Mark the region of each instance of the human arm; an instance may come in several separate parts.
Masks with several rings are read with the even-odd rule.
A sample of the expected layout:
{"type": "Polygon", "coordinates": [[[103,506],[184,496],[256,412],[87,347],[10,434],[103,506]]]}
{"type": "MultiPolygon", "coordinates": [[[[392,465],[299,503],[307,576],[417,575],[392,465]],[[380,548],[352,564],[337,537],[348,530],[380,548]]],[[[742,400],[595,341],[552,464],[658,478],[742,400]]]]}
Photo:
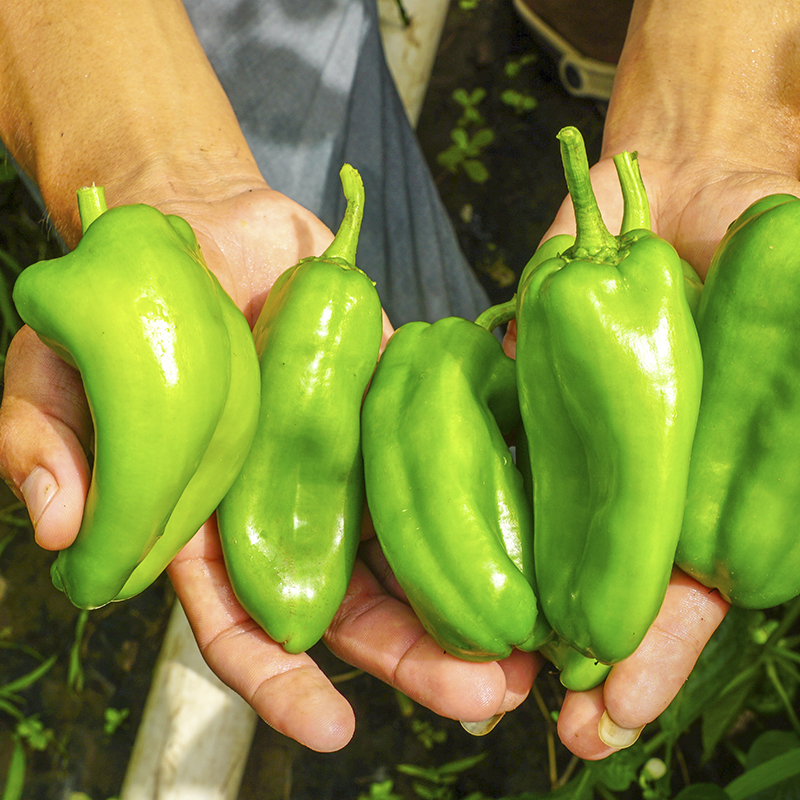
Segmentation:
{"type": "MultiPolygon", "coordinates": [[[[774,192],[800,193],[797,173],[800,150],[800,96],[795,88],[800,67],[796,43],[800,22],[800,10],[790,2],[727,3],[723,8],[712,0],[636,0],[605,126],[601,159],[592,171],[594,188],[608,225],[613,231],[622,218],[621,197],[611,156],[624,150],[636,151],[650,200],[653,229],[668,241],[705,277],[713,251],[729,224],[755,199],[774,192]]],[[[559,734],[570,749],[585,758],[600,758],[613,751],[598,738],[598,725],[605,710],[620,727],[635,730],[653,720],[668,705],[694,666],[697,657],[726,612],[725,601],[676,570],[661,613],[636,654],[614,668],[603,686],[589,693],[569,693],[559,718],[559,734]]],[[[567,200],[546,236],[574,232],[574,216],[567,200]]],[[[513,332],[506,345],[513,349],[513,332]]]]}

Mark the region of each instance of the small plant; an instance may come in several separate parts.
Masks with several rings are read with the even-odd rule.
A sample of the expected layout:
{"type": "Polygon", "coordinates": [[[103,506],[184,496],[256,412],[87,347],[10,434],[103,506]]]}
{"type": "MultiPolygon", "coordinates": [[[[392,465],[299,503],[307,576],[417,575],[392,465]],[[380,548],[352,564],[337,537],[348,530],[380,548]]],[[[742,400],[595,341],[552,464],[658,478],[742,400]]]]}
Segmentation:
{"type": "Polygon", "coordinates": [[[495,135],[491,129],[485,128],[478,130],[472,137],[462,128],[454,128],[451,132],[452,145],[437,155],[437,162],[450,172],[456,174],[460,168],[474,183],[484,183],[489,177],[489,172],[480,159],[485,149],[494,141],[495,135]]]}
{"type": "Polygon", "coordinates": [[[486,97],[487,93],[483,87],[478,87],[470,92],[463,88],[457,88],[452,94],[452,99],[462,107],[462,115],[456,123],[456,127],[465,128],[471,125],[475,125],[480,126],[485,124],[485,120],[478,107],[486,97]]]}
{"type": "Polygon", "coordinates": [[[369,792],[359,794],[358,800],[403,800],[402,795],[396,794],[393,790],[394,783],[390,778],[382,781],[376,781],[369,786],[369,792]]]}
{"type": "Polygon", "coordinates": [[[437,729],[428,721],[415,719],[411,723],[411,727],[412,731],[418,740],[427,750],[431,750],[437,744],[443,744],[447,739],[447,733],[445,730],[437,729]]]}
{"type": "Polygon", "coordinates": [[[53,731],[45,727],[36,716],[26,717],[19,707],[24,703],[20,693],[41,679],[53,665],[56,659],[55,655],[47,660],[42,660],[40,664],[28,673],[0,687],[0,710],[13,718],[16,722],[13,738],[14,745],[5,781],[5,785],[1,796],[2,800],[20,800],[23,796],[27,765],[26,747],[35,750],[45,750],[53,740],[53,731]]]}
{"type": "Polygon", "coordinates": [[[126,708],[122,709],[106,708],[104,712],[104,732],[107,736],[111,737],[130,715],[130,709],[126,708]]]}
{"type": "Polygon", "coordinates": [[[516,78],[521,72],[523,68],[529,64],[537,61],[538,57],[536,53],[529,53],[523,55],[516,59],[512,59],[505,64],[504,69],[505,76],[510,79],[516,78]]]}
{"type": "Polygon", "coordinates": [[[531,95],[510,88],[504,90],[500,96],[501,101],[505,104],[509,106],[519,114],[527,113],[533,110],[537,107],[538,103],[537,99],[531,95]]]}
{"type": "MultiPolygon", "coordinates": [[[[475,766],[487,756],[485,752],[478,755],[452,761],[435,768],[426,768],[408,764],[398,764],[396,770],[415,779],[412,785],[416,794],[423,800],[453,800],[454,796],[453,787],[457,780],[459,775],[475,766]]],[[[478,800],[482,795],[473,794],[463,800],[478,800]]]]}

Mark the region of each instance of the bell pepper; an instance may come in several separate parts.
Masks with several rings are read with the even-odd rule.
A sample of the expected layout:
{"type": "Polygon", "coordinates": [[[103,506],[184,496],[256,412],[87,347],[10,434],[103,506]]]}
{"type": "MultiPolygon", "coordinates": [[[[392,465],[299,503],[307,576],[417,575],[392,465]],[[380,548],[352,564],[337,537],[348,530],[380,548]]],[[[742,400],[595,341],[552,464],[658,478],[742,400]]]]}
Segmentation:
{"type": "Polygon", "coordinates": [[[218,520],[225,562],[236,597],[255,621],[289,653],[300,653],[319,641],[342,601],[350,579],[361,534],[364,500],[364,481],[361,451],[360,414],[362,399],[377,360],[382,337],[382,308],[373,283],[354,263],[364,204],[363,184],[357,171],[346,164],[341,173],[347,204],[346,215],[331,245],[321,256],[304,259],[281,274],[270,291],[253,330],[260,366],[262,393],[257,428],[246,463],[219,507],[218,520]]]}
{"type": "Polygon", "coordinates": [[[505,658],[513,648],[532,650],[551,634],[549,627],[539,616],[532,581],[532,517],[519,473],[504,437],[520,423],[514,364],[488,327],[462,318],[448,316],[431,324],[419,321],[406,323],[394,333],[382,354],[364,402],[362,420],[367,500],[376,534],[388,563],[423,626],[448,653],[466,660],[483,661],[505,658]]]}
{"type": "Polygon", "coordinates": [[[197,241],[187,221],[141,204],[106,209],[104,195],[99,187],[86,188],[77,193],[84,234],[75,249],[62,257],[30,265],[16,282],[13,298],[20,315],[40,339],[80,372],[93,422],[94,434],[92,475],[80,530],[73,544],[60,552],[52,568],[53,583],[79,608],[95,608],[146,589],[213,512],[243,463],[257,420],[259,389],[257,357],[247,321],[204,263],[197,241]]]}
{"type": "Polygon", "coordinates": [[[800,594],[800,537],[796,531],[800,512],[800,294],[797,278],[799,263],[795,238],[800,222],[800,199],[790,195],[770,195],[752,204],[729,228],[713,255],[700,303],[697,324],[704,361],[704,378],[699,418],[693,448],[684,521],[676,555],[676,564],[705,585],[717,588],[730,603],[750,608],[771,608],[800,594]]]}
{"type": "Polygon", "coordinates": [[[669,244],[644,228],[614,236],[605,228],[593,193],[583,141],[576,128],[564,128],[559,134],[567,184],[576,214],[576,242],[558,257],[545,259],[524,275],[517,294],[517,372],[523,424],[530,443],[535,532],[534,553],[537,588],[542,611],[556,633],[582,654],[607,664],[623,660],[635,650],[660,609],[667,587],[680,528],[702,380],[702,363],[697,335],[686,298],[681,260],[669,244]]]}

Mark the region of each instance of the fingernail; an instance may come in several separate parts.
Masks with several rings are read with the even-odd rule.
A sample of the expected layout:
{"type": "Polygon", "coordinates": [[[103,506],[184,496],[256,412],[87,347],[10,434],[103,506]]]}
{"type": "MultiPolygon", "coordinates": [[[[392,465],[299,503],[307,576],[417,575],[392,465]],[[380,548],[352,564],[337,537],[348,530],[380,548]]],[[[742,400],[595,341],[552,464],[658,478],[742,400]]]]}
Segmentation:
{"type": "Polygon", "coordinates": [[[474,736],[483,736],[492,731],[504,716],[505,712],[501,712],[485,720],[476,722],[470,722],[460,721],[462,728],[470,734],[474,736]]]}
{"type": "Polygon", "coordinates": [[[617,749],[623,749],[632,746],[638,739],[644,727],[632,728],[624,728],[618,725],[612,720],[607,711],[604,712],[598,726],[598,735],[602,742],[608,746],[617,749]]]}
{"type": "Polygon", "coordinates": [[[34,527],[35,528],[53,498],[58,490],[58,485],[53,475],[45,468],[37,465],[31,472],[20,487],[26,505],[34,527]]]}

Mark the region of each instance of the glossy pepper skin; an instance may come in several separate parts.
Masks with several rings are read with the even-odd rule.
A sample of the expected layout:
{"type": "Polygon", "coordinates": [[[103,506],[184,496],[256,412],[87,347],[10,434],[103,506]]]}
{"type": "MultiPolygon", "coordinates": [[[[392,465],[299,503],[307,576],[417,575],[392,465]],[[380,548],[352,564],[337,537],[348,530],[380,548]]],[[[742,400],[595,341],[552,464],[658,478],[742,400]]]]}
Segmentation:
{"type": "Polygon", "coordinates": [[[772,195],[755,202],[731,225],[713,256],[700,303],[697,324],[704,360],[703,394],[693,449],[685,514],[676,556],[676,564],[707,586],[716,587],[725,598],[737,605],[753,608],[773,607],[800,594],[800,358],[800,292],[797,279],[800,260],[795,239],[800,221],[800,199],[789,195],[772,195]]]}
{"type": "Polygon", "coordinates": [[[542,611],[556,633],[583,654],[609,664],[632,654],[657,614],[666,591],[680,528],[702,379],[702,365],[698,339],[685,294],[681,261],[671,246],[648,230],[633,230],[614,238],[603,224],[591,186],[583,142],[577,129],[567,128],[559,133],[568,187],[576,210],[577,232],[575,243],[559,257],[544,260],[524,276],[518,291],[516,361],[523,422],[529,439],[534,498],[536,579],[542,611]]]}
{"type": "Polygon", "coordinates": [[[378,540],[392,570],[424,627],[447,652],[465,660],[482,661],[505,658],[514,647],[532,651],[550,632],[537,626],[537,602],[532,586],[531,514],[519,474],[503,436],[520,423],[514,365],[490,330],[463,318],[447,317],[433,323],[411,322],[400,327],[387,343],[364,401],[362,420],[367,499],[378,540]]]}
{"type": "MultiPolygon", "coordinates": [[[[547,636],[540,637],[542,643],[538,648],[539,652],[558,670],[560,682],[565,688],[575,691],[586,691],[602,683],[610,672],[611,666],[599,662],[594,658],[584,655],[563,639],[550,628],[547,636]]],[[[532,503],[533,487],[528,439],[522,426],[515,431],[516,461],[522,477],[526,495],[532,503]]],[[[542,631],[548,630],[549,626],[541,612],[537,623],[542,631]]],[[[535,570],[531,570],[530,578],[536,592],[535,570]]],[[[528,264],[535,264],[536,254],[528,264]]],[[[547,241],[552,243],[559,237],[554,237],[547,241]]]]}
{"type": "Polygon", "coordinates": [[[357,172],[346,164],[341,173],[348,204],[345,218],[332,244],[321,256],[305,259],[282,274],[271,289],[254,329],[263,387],[258,427],[245,465],[218,509],[218,521],[226,566],[237,598],[254,620],[290,654],[305,651],[321,638],[342,601],[350,579],[360,537],[364,502],[364,487],[359,408],[377,360],[382,336],[382,308],[372,281],[353,264],[363,211],[363,185],[357,172]]]}
{"type": "Polygon", "coordinates": [[[94,425],[94,453],[92,476],[80,530],[74,544],[60,552],[52,568],[53,581],[79,608],[95,608],[146,589],[211,514],[235,477],[249,447],[257,418],[259,390],[257,358],[247,322],[206,266],[191,228],[185,221],[142,204],[106,209],[102,193],[95,188],[78,192],[84,234],[72,253],[27,267],[15,285],[14,300],[22,319],[57,353],[80,371],[94,425]]]}

